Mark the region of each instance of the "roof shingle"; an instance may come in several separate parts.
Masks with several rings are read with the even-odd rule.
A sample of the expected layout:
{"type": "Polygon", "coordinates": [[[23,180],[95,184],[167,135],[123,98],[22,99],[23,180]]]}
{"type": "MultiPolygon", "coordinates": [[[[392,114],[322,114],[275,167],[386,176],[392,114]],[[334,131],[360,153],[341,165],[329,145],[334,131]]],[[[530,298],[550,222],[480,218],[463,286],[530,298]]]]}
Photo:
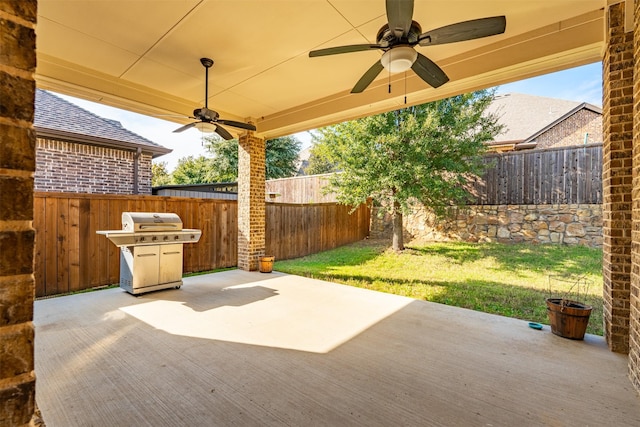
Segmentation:
{"type": "Polygon", "coordinates": [[[514,93],[497,96],[486,111],[498,114],[500,123],[505,125],[503,132],[495,138],[493,142],[525,141],[576,108],[585,103],[574,101],[570,101],[552,98],[514,93]]]}
{"type": "Polygon", "coordinates": [[[34,125],[37,131],[47,130],[64,132],[66,134],[74,134],[85,137],[82,141],[86,141],[86,137],[98,138],[96,143],[100,145],[100,141],[109,140],[120,144],[128,143],[135,147],[146,149],[156,155],[165,154],[172,151],[124,128],[118,121],[104,118],[97,115],[59,97],[45,90],[37,89],[36,95],[34,125]]]}

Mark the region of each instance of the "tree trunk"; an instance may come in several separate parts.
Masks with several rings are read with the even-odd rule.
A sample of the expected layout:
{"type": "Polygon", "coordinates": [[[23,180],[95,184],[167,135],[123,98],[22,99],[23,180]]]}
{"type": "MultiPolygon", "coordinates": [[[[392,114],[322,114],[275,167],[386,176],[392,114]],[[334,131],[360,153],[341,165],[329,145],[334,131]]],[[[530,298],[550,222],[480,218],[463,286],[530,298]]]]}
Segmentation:
{"type": "Polygon", "coordinates": [[[400,207],[399,203],[395,202],[394,204],[393,217],[393,230],[392,249],[395,251],[400,251],[404,250],[403,235],[403,216],[400,207]]]}

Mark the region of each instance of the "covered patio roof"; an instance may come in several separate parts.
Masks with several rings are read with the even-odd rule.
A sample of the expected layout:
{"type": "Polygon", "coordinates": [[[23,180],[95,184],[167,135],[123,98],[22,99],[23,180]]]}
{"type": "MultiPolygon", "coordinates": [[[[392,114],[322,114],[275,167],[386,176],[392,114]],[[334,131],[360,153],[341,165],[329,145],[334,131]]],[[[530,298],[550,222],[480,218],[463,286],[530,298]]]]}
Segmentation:
{"type": "Polygon", "coordinates": [[[185,278],[183,288],[133,297],[119,288],[43,300],[35,302],[37,398],[47,426],[100,425],[118,426],[233,425],[363,425],[494,425],[640,425],[640,402],[626,376],[627,357],[609,351],[602,337],[587,335],[584,341],[573,341],[552,335],[547,325],[541,332],[530,328],[524,321],[280,273],[267,274],[234,270],[185,278]]]}
{"type": "Polygon", "coordinates": [[[506,15],[506,33],[481,39],[437,46],[417,47],[417,51],[434,60],[452,80],[435,90],[410,71],[389,76],[383,71],[369,88],[360,94],[349,94],[361,75],[381,56],[378,50],[314,58],[307,57],[311,50],[349,44],[375,43],[378,30],[387,22],[384,0],[226,1],[202,0],[161,1],[116,1],[39,0],[38,7],[36,80],[39,87],[145,114],[159,116],[182,123],[189,122],[185,117],[204,104],[204,70],[198,58],[209,57],[216,61],[210,73],[209,106],[226,119],[255,121],[260,137],[270,138],[402,107],[407,94],[407,104],[416,104],[601,60],[604,43],[604,0],[559,1],[452,1],[448,0],[416,1],[413,17],[425,31],[462,21],[500,15],[506,15]]]}

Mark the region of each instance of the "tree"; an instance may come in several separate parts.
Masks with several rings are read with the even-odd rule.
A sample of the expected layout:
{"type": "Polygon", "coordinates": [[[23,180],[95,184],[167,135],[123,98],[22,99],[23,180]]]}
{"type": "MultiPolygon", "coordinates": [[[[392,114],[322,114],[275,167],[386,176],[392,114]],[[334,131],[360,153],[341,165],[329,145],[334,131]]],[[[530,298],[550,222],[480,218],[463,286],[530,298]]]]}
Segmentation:
{"type": "Polygon", "coordinates": [[[296,175],[298,170],[297,166],[298,156],[300,151],[301,145],[300,141],[291,136],[277,138],[266,141],[266,179],[273,179],[289,177],[296,175]]]}
{"type": "Polygon", "coordinates": [[[330,178],[330,186],[337,194],[339,202],[353,206],[366,202],[369,197],[381,204],[382,209],[393,216],[393,250],[404,250],[402,232],[402,217],[417,200],[432,209],[441,217],[450,205],[462,203],[468,195],[464,185],[469,175],[480,173],[482,166],[480,154],[486,149],[484,143],[493,139],[501,130],[497,116],[484,112],[494,98],[494,92],[485,90],[334,125],[319,130],[321,146],[318,150],[323,162],[333,165],[340,171],[330,178]]]}
{"type": "MultiPolygon", "coordinates": [[[[297,171],[296,165],[301,144],[295,137],[287,136],[266,141],[265,147],[266,153],[266,179],[273,179],[294,176],[297,171]]],[[[212,155],[211,164],[212,174],[214,181],[223,182],[237,181],[238,173],[238,142],[236,139],[230,140],[225,140],[215,137],[206,138],[206,148],[212,155]]]]}
{"type": "Polygon", "coordinates": [[[314,135],[307,167],[305,173],[309,175],[324,174],[338,171],[336,165],[332,160],[332,146],[321,142],[323,141],[316,135],[314,135]]]}
{"type": "Polygon", "coordinates": [[[205,147],[212,156],[210,160],[212,174],[215,182],[235,182],[238,178],[238,139],[226,140],[213,136],[205,138],[205,147]]]}
{"type": "Polygon", "coordinates": [[[211,160],[203,155],[196,157],[190,156],[179,159],[178,164],[172,174],[173,183],[178,184],[194,184],[215,182],[214,175],[212,171],[211,160]]]}
{"type": "Polygon", "coordinates": [[[167,169],[167,162],[152,162],[152,187],[156,187],[170,184],[172,179],[167,169]]]}

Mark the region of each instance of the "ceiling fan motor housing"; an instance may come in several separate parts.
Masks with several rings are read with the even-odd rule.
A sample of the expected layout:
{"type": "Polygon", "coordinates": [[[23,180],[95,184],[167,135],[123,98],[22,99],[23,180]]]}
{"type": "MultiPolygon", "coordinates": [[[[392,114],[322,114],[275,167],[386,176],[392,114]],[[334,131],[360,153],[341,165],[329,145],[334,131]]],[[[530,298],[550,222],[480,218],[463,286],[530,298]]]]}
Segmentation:
{"type": "Polygon", "coordinates": [[[208,121],[210,122],[215,121],[218,119],[219,115],[216,111],[211,110],[207,108],[197,108],[199,109],[195,109],[193,113],[194,117],[204,121],[208,121]]]}
{"type": "Polygon", "coordinates": [[[411,26],[407,34],[400,39],[398,39],[390,29],[388,24],[386,24],[377,32],[376,40],[379,45],[391,47],[401,44],[408,44],[412,45],[418,43],[420,34],[422,33],[422,29],[419,23],[413,20],[411,26]]]}
{"type": "Polygon", "coordinates": [[[382,46],[388,46],[381,58],[381,65],[391,73],[404,72],[411,68],[413,64],[416,60],[418,55],[412,45],[418,42],[418,38],[422,30],[420,25],[416,21],[412,21],[410,31],[399,40],[387,24],[380,29],[377,35],[377,42],[382,46]]]}

